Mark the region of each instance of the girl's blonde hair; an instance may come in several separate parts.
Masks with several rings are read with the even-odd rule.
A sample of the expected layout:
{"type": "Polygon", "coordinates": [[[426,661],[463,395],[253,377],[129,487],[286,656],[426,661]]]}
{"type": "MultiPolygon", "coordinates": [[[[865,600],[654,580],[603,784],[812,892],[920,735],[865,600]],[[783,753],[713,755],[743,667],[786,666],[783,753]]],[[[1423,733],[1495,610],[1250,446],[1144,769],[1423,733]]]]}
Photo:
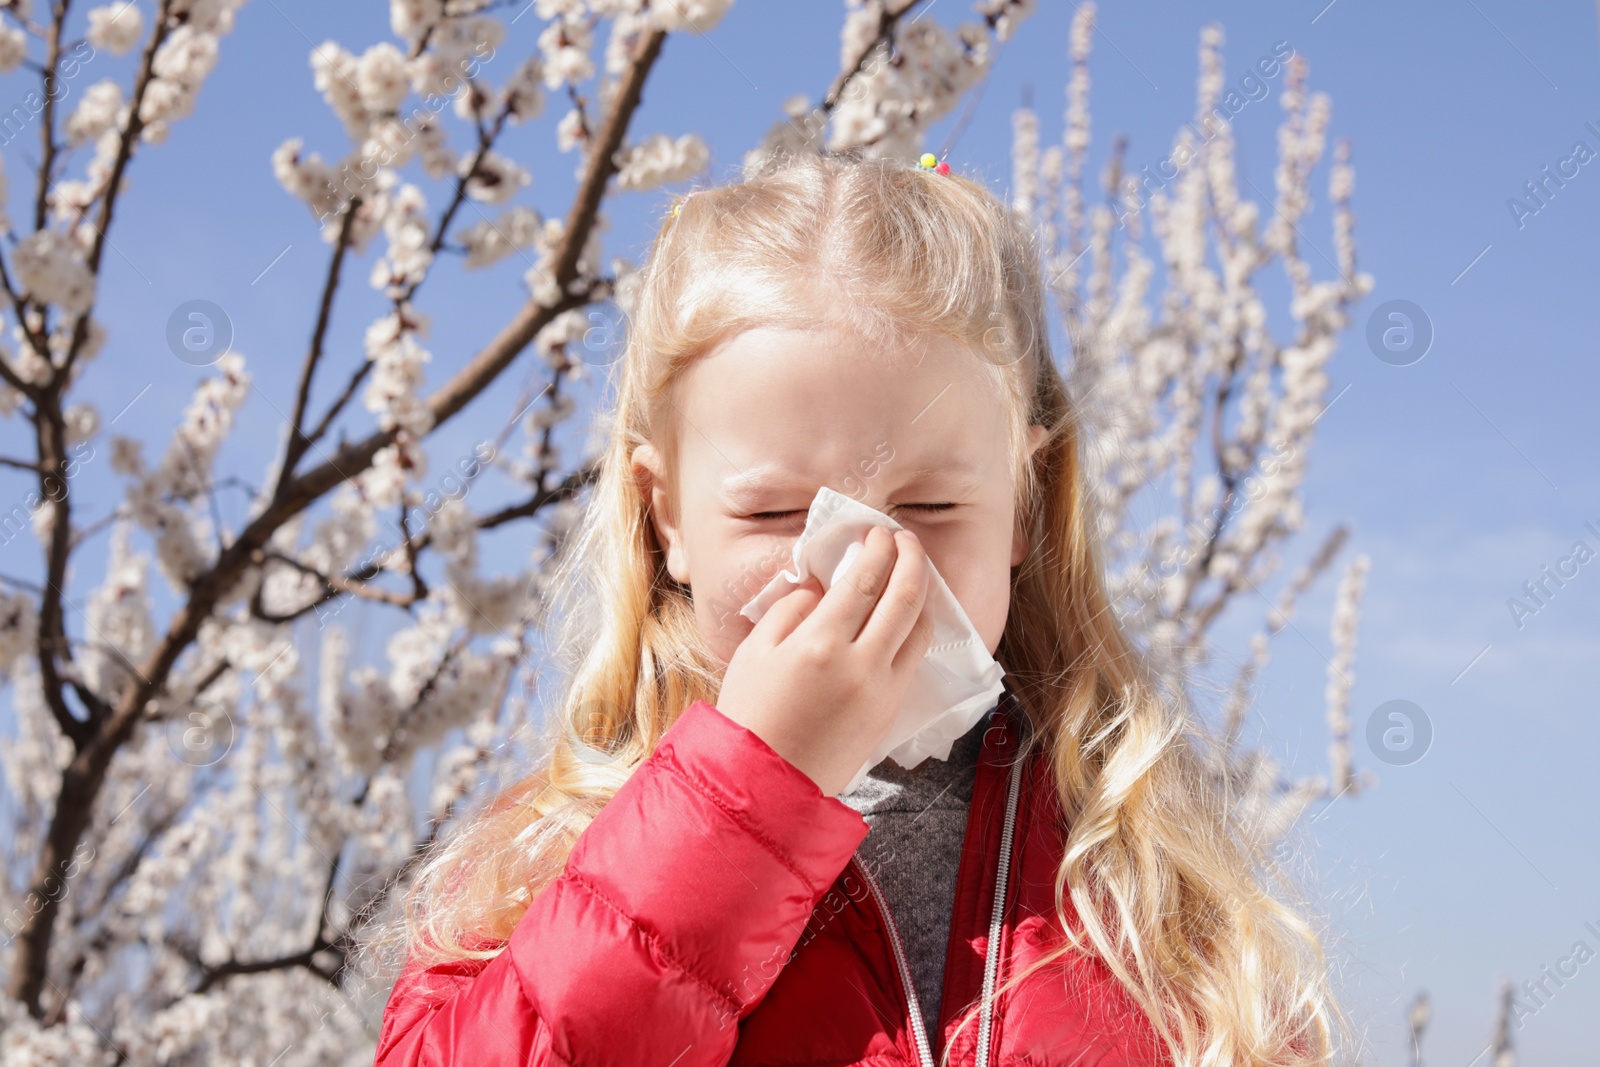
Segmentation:
{"type": "Polygon", "coordinates": [[[688,592],[668,575],[630,459],[636,446],[653,442],[675,472],[675,387],[686,368],[726,337],[756,326],[847,329],[864,339],[863,358],[882,340],[953,337],[983,358],[1005,403],[1020,521],[1029,538],[1028,555],[1013,571],[1010,611],[997,652],[1051,772],[1064,816],[1066,847],[1054,884],[1061,943],[1039,967],[1075,952],[1102,959],[1148,1016],[1179,1066],[1326,1064],[1346,1023],[1331,991],[1320,937],[1298,910],[1269,893],[1257,873],[1264,851],[1236,822],[1236,805],[1202,759],[1210,738],[1175,686],[1155,677],[1115,620],[1103,583],[1101,549],[1080,458],[1078,421],[1048,340],[1038,244],[1032,227],[979,183],[904,161],[852,152],[775,154],[742,182],[700,190],[664,220],[638,278],[609,436],[585,516],[553,578],[554,655],[566,686],[539,765],[442,840],[419,868],[397,923],[418,965],[497,956],[535,894],[558,876],[573,842],[692,701],[717,699],[722,669],[702,639],[688,592]],[[1026,463],[1027,425],[1046,426],[1049,439],[1026,463]]]}

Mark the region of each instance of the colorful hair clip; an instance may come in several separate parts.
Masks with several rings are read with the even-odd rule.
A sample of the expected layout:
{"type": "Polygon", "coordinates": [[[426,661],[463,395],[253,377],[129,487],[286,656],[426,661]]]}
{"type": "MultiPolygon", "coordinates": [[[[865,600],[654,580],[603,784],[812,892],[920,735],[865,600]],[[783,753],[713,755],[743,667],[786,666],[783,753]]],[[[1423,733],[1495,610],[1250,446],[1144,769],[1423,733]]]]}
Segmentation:
{"type": "Polygon", "coordinates": [[[672,215],[674,218],[678,217],[682,207],[691,197],[705,190],[698,189],[694,189],[680,196],[674,203],[672,209],[672,215]]]}
{"type": "Polygon", "coordinates": [[[925,169],[930,169],[940,174],[946,175],[950,173],[950,167],[948,162],[939,160],[931,153],[923,153],[919,160],[919,166],[925,169]]]}

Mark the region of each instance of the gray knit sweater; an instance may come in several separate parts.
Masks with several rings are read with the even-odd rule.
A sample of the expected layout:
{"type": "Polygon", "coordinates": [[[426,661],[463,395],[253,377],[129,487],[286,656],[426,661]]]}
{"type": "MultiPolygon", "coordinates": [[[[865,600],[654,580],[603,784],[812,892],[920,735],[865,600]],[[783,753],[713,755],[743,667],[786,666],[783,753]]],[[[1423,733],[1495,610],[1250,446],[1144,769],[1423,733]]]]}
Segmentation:
{"type": "Polygon", "coordinates": [[[936,1043],[943,976],[957,874],[982,738],[989,719],[985,714],[969,732],[953,744],[948,761],[929,759],[910,771],[886,759],[875,767],[853,791],[838,795],[839,800],[864,816],[870,832],[858,850],[858,858],[879,882],[907,954],[914,987],[930,1043],[936,1043]]]}

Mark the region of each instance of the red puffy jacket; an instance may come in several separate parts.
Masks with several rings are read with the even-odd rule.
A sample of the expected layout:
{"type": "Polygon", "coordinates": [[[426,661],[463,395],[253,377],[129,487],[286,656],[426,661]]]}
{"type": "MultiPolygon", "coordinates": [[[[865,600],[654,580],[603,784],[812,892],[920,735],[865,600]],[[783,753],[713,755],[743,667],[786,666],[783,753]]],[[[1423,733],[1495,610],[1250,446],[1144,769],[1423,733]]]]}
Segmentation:
{"type": "MultiPolygon", "coordinates": [[[[536,897],[496,959],[403,969],[385,1009],[374,1067],[437,1065],[656,1065],[660,1067],[934,1065],[962,1010],[1061,941],[1053,909],[1053,885],[1063,846],[1060,811],[1042,759],[1012,760],[1026,722],[1011,693],[1004,692],[986,728],[960,863],[943,983],[941,1016],[931,1029],[912,1007],[912,984],[902,946],[873,875],[854,854],[869,829],[864,819],[742,727],[702,700],[688,707],[644,762],[577,840],[561,876],[536,897]]],[[[1071,954],[1009,992],[957,1037],[951,1064],[1144,1067],[1171,1062],[1144,1015],[1102,963],[1071,954]]]]}

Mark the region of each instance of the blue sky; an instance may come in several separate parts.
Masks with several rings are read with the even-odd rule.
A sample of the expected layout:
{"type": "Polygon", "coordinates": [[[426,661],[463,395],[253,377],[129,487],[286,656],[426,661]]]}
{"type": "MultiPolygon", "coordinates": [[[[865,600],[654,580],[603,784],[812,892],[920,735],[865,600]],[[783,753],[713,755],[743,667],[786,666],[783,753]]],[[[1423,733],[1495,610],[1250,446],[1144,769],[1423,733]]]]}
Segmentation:
{"type": "MultiPolygon", "coordinates": [[[[1301,555],[1339,521],[1355,530],[1347,549],[1371,555],[1352,697],[1357,767],[1380,773],[1375,790],[1335,801],[1311,823],[1334,957],[1352,1013],[1368,1028],[1373,1063],[1402,1064],[1402,1009],[1419,987],[1432,994],[1429,1061],[1467,1067],[1487,1041],[1498,978],[1536,978],[1583,942],[1600,951],[1600,865],[1595,705],[1600,559],[1584,565],[1519,627],[1506,602],[1583,542],[1600,551],[1600,496],[1594,464],[1596,244],[1600,215],[1600,162],[1586,162],[1521,222],[1508,203],[1583,142],[1600,152],[1596,8],[1568,0],[1527,7],[1502,0],[1103,3],[1093,51],[1093,174],[1117,132],[1129,136],[1129,160],[1160,160],[1193,108],[1198,34],[1208,20],[1224,24],[1230,83],[1282,40],[1310,60],[1310,88],[1332,95],[1331,135],[1353,141],[1359,266],[1377,278],[1329,370],[1339,399],[1321,420],[1310,467],[1301,555]],[[1388,767],[1360,743],[1371,711],[1393,698],[1420,705],[1433,727],[1432,748],[1415,764],[1388,767]],[[1366,347],[1366,319],[1376,306],[1398,298],[1422,307],[1435,333],[1426,358],[1405,367],[1382,362],[1366,347]]],[[[146,439],[153,460],[202,373],[173,360],[164,345],[167,316],[186,299],[209,299],[226,308],[257,385],[219,471],[258,482],[288,407],[327,256],[306,209],[283,193],[270,172],[269,153],[291,135],[332,160],[344,152],[344,132],[313,89],[308,50],[329,36],[357,52],[388,35],[387,3],[262,0],[247,5],[193,116],[135,161],[113,234],[100,309],[111,339],[81,391],[108,419],[133,400],[116,429],[146,439]]],[[[816,100],[838,68],[840,5],[741,1],[711,36],[669,39],[635,126],[637,133],[699,131],[713,148],[712,176],[726,176],[797,92],[816,100]]],[[[1060,137],[1070,3],[1050,0],[1007,45],[949,159],[1007,185],[1012,109],[1031,92],[1047,143],[1060,137]]],[[[1310,595],[1263,678],[1251,730],[1275,755],[1303,774],[1325,768],[1324,704],[1333,582],[1325,579],[1310,595]]],[[[482,345],[525,297],[514,260],[482,275],[445,267],[425,288],[421,308],[434,316],[432,383],[482,345]]],[[[1564,1064],[1589,1051],[1600,998],[1600,963],[1583,965],[1514,1036],[1523,1064],[1564,1064]]],[[[562,213],[576,160],[552,151],[559,100],[538,121],[512,132],[506,150],[535,171],[519,202],[562,213]]],[[[438,435],[436,470],[499,427],[537,367],[525,356],[499,386],[438,435]]],[[[342,382],[382,301],[364,282],[377,246],[353,266],[331,333],[329,382],[342,382]]],[[[1249,106],[1236,121],[1242,175],[1271,189],[1277,97],[1249,106]]],[[[665,192],[613,199],[607,252],[637,260],[665,192]]],[[[13,217],[25,217],[26,173],[38,150],[32,132],[4,147],[13,217]]],[[[117,484],[102,449],[83,472],[81,516],[102,516],[117,484]]],[[[1259,623],[1263,604],[1246,604],[1220,633],[1224,663],[1259,623]]],[[[37,544],[25,537],[0,549],[0,574],[37,575],[37,544]]],[[[1324,163],[1306,236],[1331,254],[1324,163]]],[[[73,598],[81,607],[104,558],[100,541],[79,559],[73,598]]],[[[531,12],[513,27],[499,80],[539,29],[531,12]]],[[[527,544],[494,541],[486,566],[510,570],[527,544]]],[[[87,64],[78,89],[132,62],[101,55],[87,64]]],[[[949,24],[969,16],[958,0],[936,0],[926,15],[949,24]]],[[[4,455],[27,454],[16,424],[0,428],[4,455]]],[[[245,495],[235,489],[220,501],[230,523],[243,516],[245,495]]],[[[955,117],[936,125],[926,147],[943,150],[955,117]]],[[[369,631],[356,661],[381,655],[382,641],[369,631]]],[[[19,500],[28,486],[13,470],[2,491],[19,500]]],[[[0,89],[19,101],[29,85],[13,74],[0,89]]],[[[436,209],[443,188],[424,184],[436,209]]],[[[172,599],[153,577],[164,612],[172,599]]]]}

